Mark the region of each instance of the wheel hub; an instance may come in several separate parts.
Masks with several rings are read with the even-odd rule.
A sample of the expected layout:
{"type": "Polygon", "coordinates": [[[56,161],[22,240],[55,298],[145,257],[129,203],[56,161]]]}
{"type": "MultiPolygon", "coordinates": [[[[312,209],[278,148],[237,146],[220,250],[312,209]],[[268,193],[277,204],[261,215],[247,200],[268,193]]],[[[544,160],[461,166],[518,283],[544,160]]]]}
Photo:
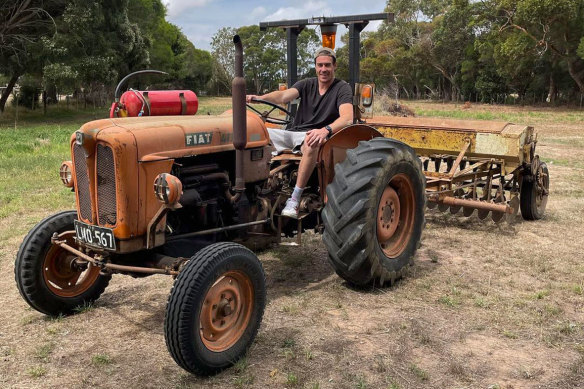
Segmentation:
{"type": "Polygon", "coordinates": [[[213,351],[223,351],[232,346],[242,335],[249,323],[253,305],[253,291],[250,279],[243,272],[231,271],[218,278],[208,291],[203,302],[200,319],[200,328],[201,338],[206,347],[213,351]]]}
{"type": "MultiPolygon", "coordinates": [[[[75,297],[89,289],[94,283],[99,276],[100,269],[94,266],[86,267],[79,266],[77,262],[78,257],[73,255],[56,245],[52,245],[46,255],[43,265],[43,274],[47,287],[55,294],[61,297],[75,297]]],[[[67,243],[74,246],[73,234],[68,234],[63,237],[67,243]]]]}
{"type": "Polygon", "coordinates": [[[377,216],[376,232],[379,245],[384,254],[390,258],[394,258],[400,255],[405,249],[413,230],[415,207],[416,202],[412,183],[410,177],[404,174],[398,174],[391,178],[391,179],[381,195],[378,205],[377,216]]]}
{"type": "Polygon", "coordinates": [[[388,186],[383,193],[379,205],[378,213],[379,217],[377,225],[378,229],[378,236],[380,240],[388,240],[395,232],[399,224],[400,216],[400,202],[398,194],[393,188],[388,186]]]}

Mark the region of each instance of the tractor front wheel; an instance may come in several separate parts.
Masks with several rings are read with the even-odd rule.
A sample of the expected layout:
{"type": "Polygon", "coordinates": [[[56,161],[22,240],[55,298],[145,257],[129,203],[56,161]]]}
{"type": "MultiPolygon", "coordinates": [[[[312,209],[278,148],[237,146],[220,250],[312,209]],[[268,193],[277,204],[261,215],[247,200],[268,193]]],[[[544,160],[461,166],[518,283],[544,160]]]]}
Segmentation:
{"type": "Polygon", "coordinates": [[[199,375],[208,375],[213,374],[231,365],[243,356],[253,341],[260,325],[265,305],[266,293],[264,271],[258,258],[248,249],[238,244],[221,242],[207,246],[191,258],[177,278],[169,296],[164,325],[167,348],[176,363],[189,372],[199,375]]]}
{"type": "Polygon", "coordinates": [[[360,142],[357,148],[348,151],[346,159],[335,166],[335,176],[332,183],[327,186],[327,203],[323,211],[323,220],[325,227],[323,239],[329,254],[329,259],[337,274],[355,286],[380,285],[391,283],[402,276],[403,269],[411,262],[419,244],[424,223],[425,193],[425,178],[422,172],[421,163],[412,148],[398,141],[382,137],[360,142]]]}
{"type": "Polygon", "coordinates": [[[78,261],[76,256],[58,246],[51,243],[53,233],[69,232],[61,237],[71,246],[77,247],[74,238],[74,220],[76,216],[76,211],[64,211],[48,217],[36,225],[24,239],[17,254],[15,265],[15,280],[21,295],[30,306],[43,313],[53,316],[72,313],[76,307],[96,300],[103,292],[109,283],[111,276],[100,274],[100,268],[78,261]]]}

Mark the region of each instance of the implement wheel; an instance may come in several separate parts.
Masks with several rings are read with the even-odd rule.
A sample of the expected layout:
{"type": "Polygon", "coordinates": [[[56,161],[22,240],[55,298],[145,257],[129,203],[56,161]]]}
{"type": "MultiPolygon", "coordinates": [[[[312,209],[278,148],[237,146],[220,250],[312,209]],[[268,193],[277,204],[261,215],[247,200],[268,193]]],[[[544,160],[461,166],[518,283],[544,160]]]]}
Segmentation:
{"type": "Polygon", "coordinates": [[[165,318],[165,337],[168,350],[178,365],[192,373],[200,375],[208,375],[213,374],[235,363],[248,349],[256,335],[262,319],[266,296],[264,271],[258,258],[248,249],[238,244],[221,242],[205,247],[194,256],[180,273],[170,293],[165,318]]]}
{"type": "Polygon", "coordinates": [[[412,260],[420,241],[424,220],[425,194],[425,180],[419,159],[410,147],[400,142],[385,138],[375,138],[366,142],[362,141],[357,148],[348,151],[346,160],[335,166],[335,176],[332,183],[326,187],[328,201],[323,211],[323,220],[325,228],[322,238],[329,253],[329,259],[337,274],[355,286],[391,283],[402,276],[402,271],[412,260]]]}
{"type": "Polygon", "coordinates": [[[32,229],[24,239],[17,254],[15,265],[15,279],[20,293],[24,299],[30,306],[43,313],[50,315],[69,314],[73,312],[76,307],[95,300],[103,293],[112,276],[100,274],[100,269],[89,264],[76,262],[77,256],[51,243],[51,238],[54,232],[61,233],[67,231],[71,232],[61,237],[71,246],[77,248],[74,239],[74,226],[73,221],[76,217],[76,211],[64,211],[44,219],[32,229]]]}
{"type": "Polygon", "coordinates": [[[546,163],[539,160],[537,155],[532,164],[532,173],[522,177],[520,196],[520,206],[522,217],[526,220],[538,220],[543,218],[549,193],[549,173],[546,163]]]}

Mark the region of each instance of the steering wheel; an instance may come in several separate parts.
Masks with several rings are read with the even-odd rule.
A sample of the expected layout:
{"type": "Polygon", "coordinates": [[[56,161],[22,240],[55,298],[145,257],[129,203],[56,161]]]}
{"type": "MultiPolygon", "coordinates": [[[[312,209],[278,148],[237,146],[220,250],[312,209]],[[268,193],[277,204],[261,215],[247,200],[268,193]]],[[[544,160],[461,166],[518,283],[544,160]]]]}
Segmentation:
{"type": "Polygon", "coordinates": [[[258,103],[267,105],[273,108],[268,111],[261,112],[255,108],[251,105],[246,103],[247,107],[259,115],[264,121],[272,124],[281,125],[287,125],[293,121],[294,115],[286,109],[278,105],[268,101],[259,99],[253,99],[253,101],[258,103]],[[276,109],[281,111],[287,115],[287,119],[277,118],[269,115],[276,109]]]}

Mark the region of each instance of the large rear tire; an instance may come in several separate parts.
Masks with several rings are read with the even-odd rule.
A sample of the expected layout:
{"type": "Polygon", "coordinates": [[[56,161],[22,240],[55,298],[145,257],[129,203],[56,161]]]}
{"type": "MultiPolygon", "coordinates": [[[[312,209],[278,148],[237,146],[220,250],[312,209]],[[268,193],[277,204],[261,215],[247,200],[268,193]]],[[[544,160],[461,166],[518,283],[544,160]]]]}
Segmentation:
{"type": "Polygon", "coordinates": [[[255,338],[262,319],[266,297],[265,278],[262,266],[255,254],[239,244],[223,242],[205,247],[191,258],[177,278],[171,291],[167,306],[164,328],[167,347],[171,355],[178,365],[189,372],[199,375],[210,375],[230,366],[243,356],[255,338]]]}
{"type": "Polygon", "coordinates": [[[109,283],[111,276],[100,274],[100,269],[89,264],[82,266],[75,261],[76,256],[58,246],[51,244],[51,238],[54,233],[72,232],[62,237],[73,247],[77,247],[74,238],[74,220],[76,216],[76,211],[63,211],[44,219],[31,230],[24,239],[17,254],[15,264],[15,280],[21,295],[30,306],[43,313],[54,316],[72,313],[78,306],[95,301],[102,294],[109,283]]]}
{"type": "Polygon", "coordinates": [[[346,159],[335,166],[335,176],[332,183],[327,186],[327,203],[323,211],[323,220],[325,228],[322,238],[329,253],[329,259],[337,274],[353,285],[362,287],[376,284],[382,286],[387,283],[391,284],[403,275],[403,269],[411,263],[419,244],[424,223],[425,195],[425,178],[422,172],[421,163],[412,148],[398,141],[382,137],[360,142],[357,148],[348,151],[346,159]]]}

